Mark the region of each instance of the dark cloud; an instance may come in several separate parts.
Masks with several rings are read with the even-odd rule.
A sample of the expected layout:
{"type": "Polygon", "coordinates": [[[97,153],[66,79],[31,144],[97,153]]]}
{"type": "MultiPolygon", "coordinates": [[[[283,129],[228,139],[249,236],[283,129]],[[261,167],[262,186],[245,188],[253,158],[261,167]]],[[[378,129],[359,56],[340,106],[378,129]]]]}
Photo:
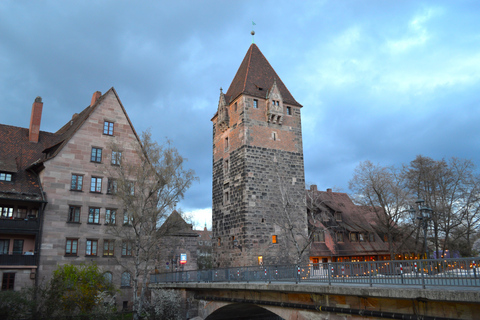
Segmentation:
{"type": "Polygon", "coordinates": [[[296,99],[302,104],[306,180],[322,189],[334,187],[348,191],[348,182],[357,164],[367,159],[383,165],[398,165],[412,161],[417,154],[438,158],[461,157],[478,161],[480,113],[479,109],[480,65],[478,26],[479,14],[472,3],[356,1],[164,1],[156,2],[102,1],[75,4],[61,1],[24,2],[2,1],[0,5],[0,89],[3,98],[0,107],[0,123],[28,127],[31,104],[36,96],[42,96],[45,104],[41,130],[54,131],[89,104],[92,93],[97,90],[104,92],[114,85],[138,132],[151,128],[155,140],[170,138],[200,178],[190,189],[181,204],[186,211],[211,207],[212,128],[210,120],[216,110],[220,86],[227,90],[251,42],[252,21],[256,22],[256,42],[296,99]]]}

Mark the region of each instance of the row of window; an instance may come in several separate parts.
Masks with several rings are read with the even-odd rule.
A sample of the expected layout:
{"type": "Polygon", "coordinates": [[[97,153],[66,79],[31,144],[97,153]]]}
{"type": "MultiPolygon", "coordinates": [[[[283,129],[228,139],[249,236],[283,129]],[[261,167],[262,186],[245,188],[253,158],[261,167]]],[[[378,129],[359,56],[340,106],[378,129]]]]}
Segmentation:
{"type": "MultiPolygon", "coordinates": [[[[80,223],[81,211],[82,206],[69,206],[68,216],[67,218],[67,222],[76,223],[80,223]]],[[[101,208],[97,207],[89,207],[88,212],[87,223],[92,224],[100,224],[101,208]]],[[[117,209],[110,208],[106,208],[105,213],[104,224],[109,225],[116,225],[117,209]]],[[[133,218],[131,214],[125,212],[123,215],[123,225],[129,225],[133,224],[133,218]]]]}
{"type": "MultiPolygon", "coordinates": [[[[12,254],[16,255],[20,255],[23,254],[24,243],[24,239],[13,239],[13,249],[12,254]]],[[[0,255],[4,254],[5,255],[9,254],[10,240],[11,239],[0,239],[0,255]]]]}
{"type": "MultiPolygon", "coordinates": [[[[373,233],[366,233],[352,232],[349,234],[349,238],[350,242],[363,242],[367,241],[371,242],[375,242],[375,234],[373,233]]],[[[316,231],[313,235],[313,241],[316,242],[325,242],[325,232],[323,231],[316,231]]],[[[336,232],[336,238],[337,242],[344,242],[344,233],[340,232],[336,232]]]]}
{"type": "Polygon", "coordinates": [[[22,206],[18,206],[16,210],[14,206],[7,206],[4,205],[0,206],[0,219],[26,219],[32,217],[32,218],[36,218],[38,214],[38,209],[34,208],[29,208],[22,206]]]}
{"type": "MultiPolygon", "coordinates": [[[[286,114],[288,115],[292,115],[292,107],[288,106],[286,108],[286,114]]],[[[253,108],[258,109],[258,101],[259,100],[255,99],[253,101],[253,108]]],[[[276,100],[272,100],[272,104],[278,106],[279,106],[279,101],[276,100]]]]}
{"type": "MultiPolygon", "coordinates": [[[[102,163],[102,157],[103,149],[99,147],[92,147],[91,152],[91,162],[102,163]]],[[[119,165],[121,164],[122,156],[122,152],[120,151],[112,151],[111,154],[111,164],[114,165],[119,165]]]]}
{"type": "MultiPolygon", "coordinates": [[[[99,239],[86,239],[85,246],[85,256],[92,257],[99,256],[99,252],[101,248],[99,248],[99,239]]],[[[77,257],[79,253],[79,238],[67,238],[66,241],[65,252],[65,256],[73,256],[77,257]]],[[[115,254],[115,240],[107,239],[103,239],[103,247],[102,256],[107,257],[113,257],[115,254]]],[[[121,246],[121,257],[127,257],[132,256],[132,242],[128,241],[122,241],[121,246]]]]}
{"type": "MultiPolygon", "coordinates": [[[[70,190],[75,191],[83,191],[84,174],[72,174],[71,181],[70,190]]],[[[102,193],[102,187],[103,177],[92,176],[90,182],[90,192],[97,193],[102,193]]],[[[118,189],[118,185],[116,180],[108,177],[107,184],[107,191],[106,189],[107,194],[116,194],[118,189]]],[[[130,181],[127,187],[130,194],[134,196],[135,192],[134,183],[130,181]]]]}

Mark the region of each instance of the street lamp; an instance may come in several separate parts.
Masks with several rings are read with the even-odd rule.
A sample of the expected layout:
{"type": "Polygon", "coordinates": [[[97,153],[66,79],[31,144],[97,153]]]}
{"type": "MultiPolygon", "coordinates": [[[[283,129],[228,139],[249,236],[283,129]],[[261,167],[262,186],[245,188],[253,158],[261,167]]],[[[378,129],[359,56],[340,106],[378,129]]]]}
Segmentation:
{"type": "Polygon", "coordinates": [[[423,229],[424,231],[424,249],[426,256],[427,260],[428,258],[427,236],[428,221],[431,219],[432,210],[433,211],[430,207],[424,206],[423,205],[425,201],[424,200],[419,198],[415,203],[416,203],[418,208],[417,210],[412,207],[408,210],[412,218],[413,219],[417,218],[415,219],[421,220],[423,229]]]}

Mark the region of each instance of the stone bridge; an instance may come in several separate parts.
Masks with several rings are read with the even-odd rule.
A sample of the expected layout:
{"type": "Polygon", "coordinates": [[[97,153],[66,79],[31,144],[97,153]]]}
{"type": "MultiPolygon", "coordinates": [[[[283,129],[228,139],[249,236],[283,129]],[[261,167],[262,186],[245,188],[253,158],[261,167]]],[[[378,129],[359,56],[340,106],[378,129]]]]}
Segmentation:
{"type": "Polygon", "coordinates": [[[283,319],[287,320],[320,319],[472,319],[480,319],[480,287],[445,286],[423,289],[403,286],[394,284],[374,287],[350,283],[344,284],[337,283],[333,285],[314,283],[305,283],[277,282],[273,283],[259,282],[205,282],[190,282],[178,283],[161,283],[149,284],[154,295],[155,289],[169,289],[180,290],[182,294],[186,319],[203,319],[207,320],[226,319],[283,319]]]}

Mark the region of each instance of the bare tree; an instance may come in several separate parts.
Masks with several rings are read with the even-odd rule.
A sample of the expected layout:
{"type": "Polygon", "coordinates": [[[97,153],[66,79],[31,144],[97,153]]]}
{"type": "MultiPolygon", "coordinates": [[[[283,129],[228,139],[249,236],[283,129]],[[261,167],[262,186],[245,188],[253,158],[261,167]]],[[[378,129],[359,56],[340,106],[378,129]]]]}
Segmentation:
{"type": "Polygon", "coordinates": [[[307,250],[311,241],[311,235],[308,230],[307,222],[305,218],[307,213],[305,191],[304,187],[300,188],[292,188],[292,183],[288,178],[281,174],[276,170],[278,190],[276,194],[278,199],[275,199],[276,207],[276,214],[274,220],[274,224],[280,228],[282,237],[281,244],[284,250],[282,250],[283,260],[292,263],[300,264],[304,261],[307,250]]]}
{"type": "Polygon", "coordinates": [[[356,204],[368,206],[374,211],[379,229],[379,233],[386,235],[387,240],[391,257],[394,258],[396,253],[404,246],[409,237],[405,235],[400,227],[401,224],[408,221],[406,214],[407,206],[411,197],[409,190],[405,188],[405,182],[403,177],[397,169],[393,167],[384,167],[379,165],[375,165],[371,162],[367,160],[359,164],[355,170],[355,174],[349,182],[349,187],[353,192],[353,199],[356,204]]]}
{"type": "Polygon", "coordinates": [[[433,209],[432,213],[431,222],[433,237],[433,245],[436,253],[442,253],[449,248],[450,238],[458,228],[460,228],[466,219],[470,220],[470,227],[476,224],[475,213],[472,218],[472,204],[476,202],[472,197],[476,198],[477,193],[474,182],[474,164],[469,160],[452,158],[448,161],[444,160],[434,160],[430,158],[419,155],[408,166],[404,166],[404,175],[410,189],[414,193],[420,198],[424,199],[427,205],[433,209]]]}
{"type": "Polygon", "coordinates": [[[117,166],[112,166],[113,170],[111,174],[113,178],[109,182],[110,192],[115,194],[123,207],[124,212],[123,223],[118,223],[107,230],[121,242],[122,256],[131,256],[130,259],[121,258],[116,260],[132,275],[133,289],[133,303],[134,319],[138,319],[143,310],[147,287],[148,273],[153,270],[158,248],[162,240],[162,233],[159,227],[176,205],[193,181],[197,179],[193,171],[184,169],[184,159],[168,140],[163,146],[152,140],[151,133],[148,131],[143,133],[139,144],[133,146],[134,157],[122,155],[122,146],[112,145],[113,155],[117,156],[117,166]]]}

